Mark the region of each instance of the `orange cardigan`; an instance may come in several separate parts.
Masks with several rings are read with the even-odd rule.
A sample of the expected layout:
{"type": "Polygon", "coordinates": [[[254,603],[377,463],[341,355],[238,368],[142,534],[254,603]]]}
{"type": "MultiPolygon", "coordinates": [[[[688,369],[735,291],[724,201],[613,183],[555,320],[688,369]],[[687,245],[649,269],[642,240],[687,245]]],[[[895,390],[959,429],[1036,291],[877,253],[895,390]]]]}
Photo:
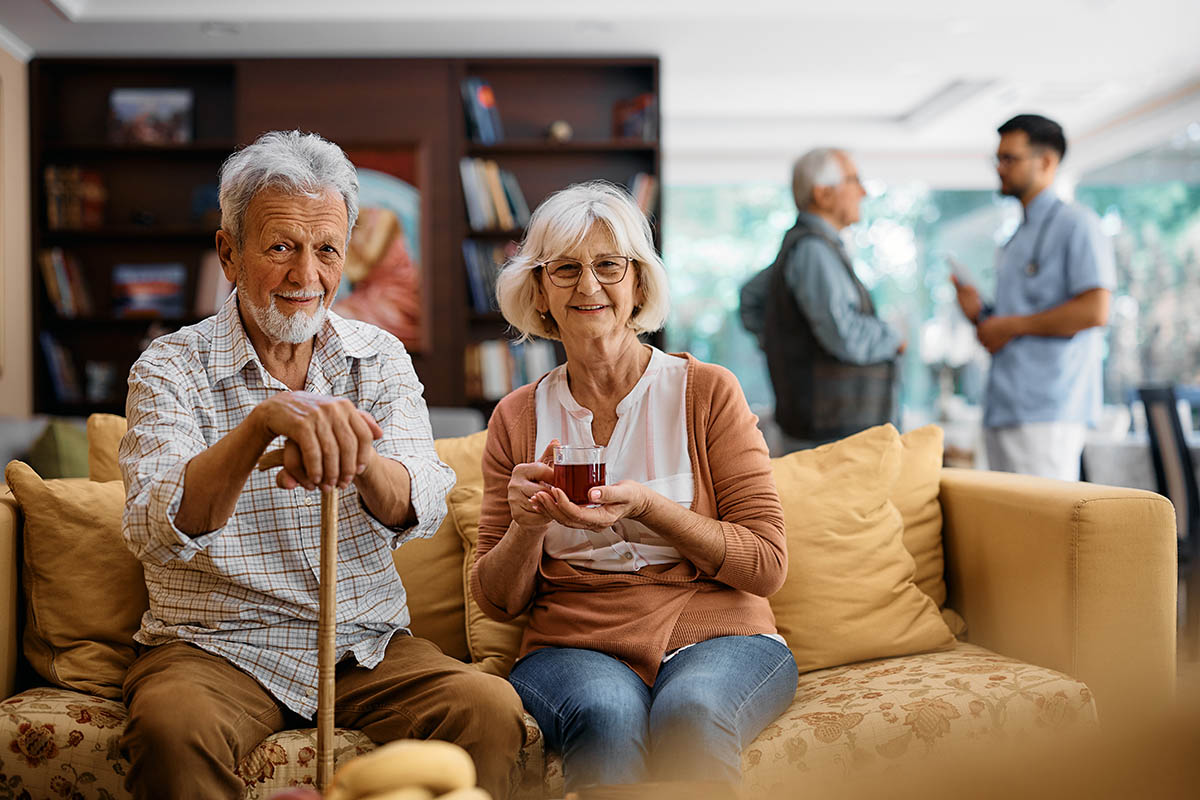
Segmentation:
{"type": "Polygon", "coordinates": [[[501,560],[491,550],[514,524],[507,502],[507,487],[514,466],[536,460],[535,384],[520,388],[501,400],[490,420],[483,461],[484,491],[475,562],[471,572],[471,591],[484,613],[503,621],[531,611],[519,655],[544,647],[573,647],[602,651],[628,664],[648,685],[652,685],[666,651],[719,636],[775,633],[774,616],[766,598],[780,587],[788,571],[784,522],[766,446],[736,378],[727,369],[687,358],[687,433],[694,478],[693,512],[721,521],[725,542],[724,560],[716,575],[704,575],[689,561],[648,567],[631,574],[580,569],[536,551],[501,560]]]}

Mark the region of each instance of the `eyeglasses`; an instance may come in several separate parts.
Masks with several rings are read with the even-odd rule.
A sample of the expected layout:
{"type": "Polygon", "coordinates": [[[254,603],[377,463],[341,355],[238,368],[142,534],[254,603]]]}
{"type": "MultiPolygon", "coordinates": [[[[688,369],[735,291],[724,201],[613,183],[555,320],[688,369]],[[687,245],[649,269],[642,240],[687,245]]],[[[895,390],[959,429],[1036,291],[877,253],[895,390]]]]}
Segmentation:
{"type": "Polygon", "coordinates": [[[997,167],[1009,167],[1015,164],[1035,157],[1036,153],[1031,153],[1018,155],[1005,153],[995,156],[992,160],[993,165],[997,167]]]}
{"type": "MultiPolygon", "coordinates": [[[[547,274],[552,284],[561,288],[574,287],[581,279],[585,265],[578,261],[569,259],[555,259],[539,265],[547,274]]],[[[617,284],[624,278],[632,259],[625,256],[602,256],[588,264],[598,282],[602,284],[617,284]]]]}

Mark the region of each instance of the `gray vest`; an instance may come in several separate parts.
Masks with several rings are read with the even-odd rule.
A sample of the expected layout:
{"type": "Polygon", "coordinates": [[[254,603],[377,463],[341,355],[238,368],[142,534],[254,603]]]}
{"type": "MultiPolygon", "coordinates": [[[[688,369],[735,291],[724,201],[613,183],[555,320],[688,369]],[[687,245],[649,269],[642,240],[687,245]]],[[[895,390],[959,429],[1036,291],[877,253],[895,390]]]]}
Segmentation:
{"type": "Polygon", "coordinates": [[[791,252],[802,239],[812,236],[820,237],[839,255],[847,274],[859,292],[862,312],[875,316],[876,312],[868,291],[855,274],[841,247],[824,233],[800,220],[787,233],[775,262],[766,269],[773,271],[766,307],[762,340],[776,397],[775,418],[784,432],[795,438],[819,441],[840,438],[893,419],[895,360],[866,365],[855,365],[838,360],[821,345],[813,333],[812,325],[786,282],[786,263],[791,252]]]}

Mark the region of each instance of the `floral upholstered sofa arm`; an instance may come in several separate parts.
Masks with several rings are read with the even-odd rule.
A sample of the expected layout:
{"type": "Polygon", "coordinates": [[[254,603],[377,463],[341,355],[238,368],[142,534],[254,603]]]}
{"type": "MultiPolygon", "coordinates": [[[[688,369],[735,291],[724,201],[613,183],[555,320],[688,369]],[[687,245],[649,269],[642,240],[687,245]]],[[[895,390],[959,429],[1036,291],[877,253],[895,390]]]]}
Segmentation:
{"type": "Polygon", "coordinates": [[[997,472],[944,469],[940,486],[949,604],[966,619],[968,641],[1000,653],[1071,675],[1087,684],[1094,693],[1101,714],[1170,702],[1175,676],[1176,552],[1175,514],[1169,500],[1150,492],[1085,483],[1074,483],[997,472]]]}

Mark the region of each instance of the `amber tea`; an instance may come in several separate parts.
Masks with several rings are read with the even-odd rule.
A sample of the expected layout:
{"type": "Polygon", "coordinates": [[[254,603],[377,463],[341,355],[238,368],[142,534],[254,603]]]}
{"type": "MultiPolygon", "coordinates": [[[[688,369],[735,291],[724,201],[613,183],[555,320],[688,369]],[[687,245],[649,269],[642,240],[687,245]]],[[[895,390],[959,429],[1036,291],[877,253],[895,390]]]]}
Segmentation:
{"type": "Polygon", "coordinates": [[[573,503],[584,506],[593,505],[587,495],[592,487],[606,485],[606,466],[604,462],[604,448],[600,446],[570,446],[558,445],[554,451],[554,485],[563,491],[573,503]]]}

